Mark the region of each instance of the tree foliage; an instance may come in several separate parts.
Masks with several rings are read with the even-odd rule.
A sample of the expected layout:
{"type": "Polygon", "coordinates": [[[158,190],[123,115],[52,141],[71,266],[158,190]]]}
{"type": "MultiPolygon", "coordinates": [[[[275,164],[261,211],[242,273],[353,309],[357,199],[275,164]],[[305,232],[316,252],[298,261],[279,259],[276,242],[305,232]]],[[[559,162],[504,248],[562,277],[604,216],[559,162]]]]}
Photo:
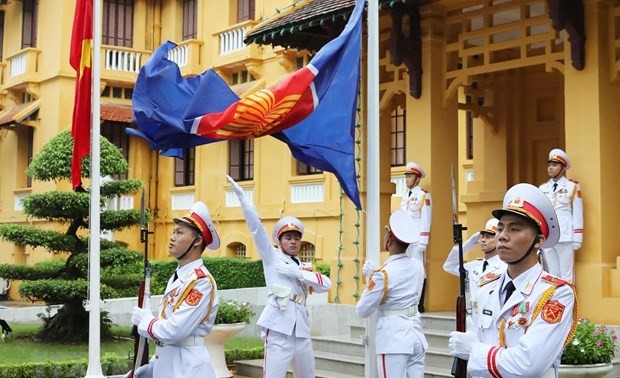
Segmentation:
{"type": "MultiPolygon", "coordinates": [[[[30,218],[45,220],[44,229],[32,227],[26,224],[0,224],[0,238],[15,244],[44,249],[55,254],[64,253],[68,256],[65,260],[48,262],[32,266],[0,264],[0,275],[6,278],[23,280],[19,290],[19,294],[34,301],[44,301],[47,305],[63,304],[62,308],[54,315],[43,315],[44,325],[40,336],[51,341],[82,341],[88,339],[88,325],[89,317],[83,305],[89,289],[88,278],[88,246],[89,240],[81,230],[89,227],[90,192],[80,186],[75,192],[54,191],[32,194],[23,199],[24,213],[30,218]],[[65,227],[64,232],[54,228],[53,223],[65,227]]],[[[140,268],[136,269],[142,260],[140,252],[127,250],[115,242],[102,239],[100,244],[101,256],[101,298],[110,298],[137,294],[140,268]]],[[[73,139],[69,131],[64,131],[49,141],[33,159],[26,171],[27,175],[39,181],[50,181],[69,180],[71,176],[71,162],[73,139]]],[[[126,173],[128,165],[119,149],[102,137],[101,142],[101,174],[105,176],[126,173]]],[[[106,210],[101,213],[101,230],[120,230],[140,223],[140,211],[128,210],[106,210]]],[[[143,186],[139,180],[102,180],[101,193],[101,206],[110,198],[137,192],[143,186]]],[[[110,329],[110,321],[104,316],[102,320],[101,337],[107,337],[110,329]]],[[[82,160],[82,177],[89,177],[90,162],[88,157],[82,160]]]]}

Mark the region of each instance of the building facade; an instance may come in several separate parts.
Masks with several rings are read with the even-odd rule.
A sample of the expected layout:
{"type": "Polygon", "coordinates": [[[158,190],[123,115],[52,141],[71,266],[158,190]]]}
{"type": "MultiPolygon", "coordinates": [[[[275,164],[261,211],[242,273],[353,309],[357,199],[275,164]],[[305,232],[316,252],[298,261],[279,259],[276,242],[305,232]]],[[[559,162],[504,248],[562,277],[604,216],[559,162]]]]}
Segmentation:
{"type": "MultiPolygon", "coordinates": [[[[611,310],[620,306],[620,247],[613,236],[620,217],[620,198],[615,195],[620,163],[614,153],[620,134],[620,0],[418,0],[414,1],[380,1],[380,163],[381,221],[385,224],[391,211],[398,208],[404,189],[404,164],[414,160],[428,173],[421,185],[433,194],[433,220],[428,255],[427,310],[452,310],[459,282],[443,272],[442,265],[452,245],[451,165],[457,170],[459,220],[472,232],[483,226],[493,208],[499,207],[506,189],[517,182],[541,183],[546,180],[547,151],[558,146],[566,151],[574,163],[568,177],[580,180],[583,191],[585,220],[583,248],[576,254],[576,282],[583,315],[608,324],[620,324],[620,318],[611,310]]],[[[132,127],[131,98],[139,69],[161,42],[169,40],[179,44],[168,58],[176,62],[184,76],[193,76],[213,67],[241,97],[272,84],[308,62],[315,51],[341,31],[355,1],[299,0],[101,0],[102,13],[101,80],[101,133],[122,149],[129,162],[127,177],[142,180],[146,189],[149,209],[153,212],[151,258],[165,259],[173,217],[183,215],[196,199],[207,203],[223,241],[214,255],[258,259],[239,207],[224,177],[227,173],[238,181],[257,208],[269,233],[280,216],[293,215],[305,222],[303,257],[330,263],[333,285],[330,301],[354,304],[365,286],[360,272],[365,256],[366,213],[357,210],[341,193],[336,177],[295,161],[284,144],[270,137],[244,141],[221,142],[186,150],[186,160],[162,157],[149,149],[146,143],[124,133],[124,127],[132,127]]],[[[46,224],[25,218],[19,203],[25,195],[50,190],[70,190],[69,182],[43,183],[28,179],[24,173],[29,160],[47,141],[71,125],[75,74],[68,62],[74,0],[5,0],[0,3],[0,152],[3,163],[0,169],[0,222],[46,224]]],[[[366,83],[362,76],[357,135],[360,188],[364,205],[366,189],[366,83]]],[[[0,263],[34,263],[54,256],[2,242],[0,263]]],[[[131,229],[106,236],[139,250],[139,231],[131,229]]],[[[110,208],[139,208],[139,196],[110,200],[110,208]]],[[[366,56],[362,52],[362,73],[366,67],[366,56]]]]}

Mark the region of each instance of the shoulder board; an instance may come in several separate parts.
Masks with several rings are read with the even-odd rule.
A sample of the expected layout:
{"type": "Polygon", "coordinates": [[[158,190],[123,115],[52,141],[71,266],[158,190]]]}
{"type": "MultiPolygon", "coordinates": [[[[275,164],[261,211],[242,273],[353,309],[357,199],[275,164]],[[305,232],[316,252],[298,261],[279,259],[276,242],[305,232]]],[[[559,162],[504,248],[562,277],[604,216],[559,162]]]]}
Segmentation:
{"type": "Polygon", "coordinates": [[[477,258],[475,258],[474,261],[481,261],[484,259],[480,257],[477,258]]]}
{"type": "Polygon", "coordinates": [[[422,192],[427,193],[428,193],[428,191],[424,189],[421,189],[422,192]]]}
{"type": "Polygon", "coordinates": [[[480,278],[478,286],[481,287],[500,278],[503,274],[499,273],[490,272],[480,278]]]}
{"type": "Polygon", "coordinates": [[[551,275],[545,275],[547,276],[543,276],[541,279],[546,282],[559,287],[564,285],[567,284],[567,281],[553,276],[551,275]]]}
{"type": "Polygon", "coordinates": [[[198,279],[205,278],[207,275],[201,270],[203,269],[198,268],[196,270],[195,268],[195,273],[198,279]]]}
{"type": "Polygon", "coordinates": [[[572,179],[568,179],[569,181],[575,183],[575,184],[579,184],[579,181],[572,179]]]}

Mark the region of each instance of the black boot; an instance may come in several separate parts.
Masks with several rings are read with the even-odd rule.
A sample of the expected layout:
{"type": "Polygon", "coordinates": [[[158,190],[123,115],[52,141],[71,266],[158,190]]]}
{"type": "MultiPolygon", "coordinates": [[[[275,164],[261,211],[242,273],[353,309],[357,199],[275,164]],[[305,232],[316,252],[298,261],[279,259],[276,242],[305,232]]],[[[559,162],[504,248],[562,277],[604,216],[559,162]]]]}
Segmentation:
{"type": "Polygon", "coordinates": [[[425,289],[426,283],[426,279],[425,277],[423,284],[419,300],[418,309],[418,310],[420,313],[424,313],[425,312],[424,305],[425,289]]]}

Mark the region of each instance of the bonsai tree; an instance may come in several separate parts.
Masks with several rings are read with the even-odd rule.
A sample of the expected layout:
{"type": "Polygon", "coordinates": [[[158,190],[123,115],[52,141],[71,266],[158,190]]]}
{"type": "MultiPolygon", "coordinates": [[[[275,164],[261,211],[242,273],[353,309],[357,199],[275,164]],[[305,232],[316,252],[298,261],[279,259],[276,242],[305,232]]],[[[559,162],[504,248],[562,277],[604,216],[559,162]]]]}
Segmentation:
{"type": "MultiPolygon", "coordinates": [[[[59,259],[32,266],[4,264],[0,266],[0,277],[23,280],[18,293],[33,301],[42,301],[49,305],[63,304],[56,314],[51,315],[49,310],[40,316],[45,321],[39,337],[49,341],[63,342],[88,340],[88,314],[83,305],[88,292],[88,233],[83,230],[88,228],[90,196],[87,190],[80,186],[74,191],[52,191],[28,195],[23,200],[24,211],[27,217],[45,220],[44,229],[22,224],[0,224],[0,238],[15,244],[40,247],[52,253],[67,256],[66,260],[59,259]]],[[[101,298],[137,296],[139,281],[143,276],[137,268],[142,260],[141,252],[128,250],[117,243],[103,239],[100,244],[101,256],[101,298]]],[[[68,130],[51,139],[34,158],[26,170],[26,174],[36,180],[49,181],[69,180],[71,176],[71,162],[73,139],[68,130]]],[[[118,148],[102,137],[101,142],[101,174],[105,176],[127,172],[128,164],[118,148]]],[[[101,213],[101,231],[108,230],[112,231],[138,224],[140,220],[139,210],[106,210],[101,213]]],[[[110,180],[101,186],[102,205],[108,198],[136,192],[142,187],[139,180],[110,180]]],[[[101,337],[110,336],[110,323],[106,313],[102,313],[101,337]]],[[[90,160],[88,156],[82,160],[82,177],[89,177],[90,160]]]]}

